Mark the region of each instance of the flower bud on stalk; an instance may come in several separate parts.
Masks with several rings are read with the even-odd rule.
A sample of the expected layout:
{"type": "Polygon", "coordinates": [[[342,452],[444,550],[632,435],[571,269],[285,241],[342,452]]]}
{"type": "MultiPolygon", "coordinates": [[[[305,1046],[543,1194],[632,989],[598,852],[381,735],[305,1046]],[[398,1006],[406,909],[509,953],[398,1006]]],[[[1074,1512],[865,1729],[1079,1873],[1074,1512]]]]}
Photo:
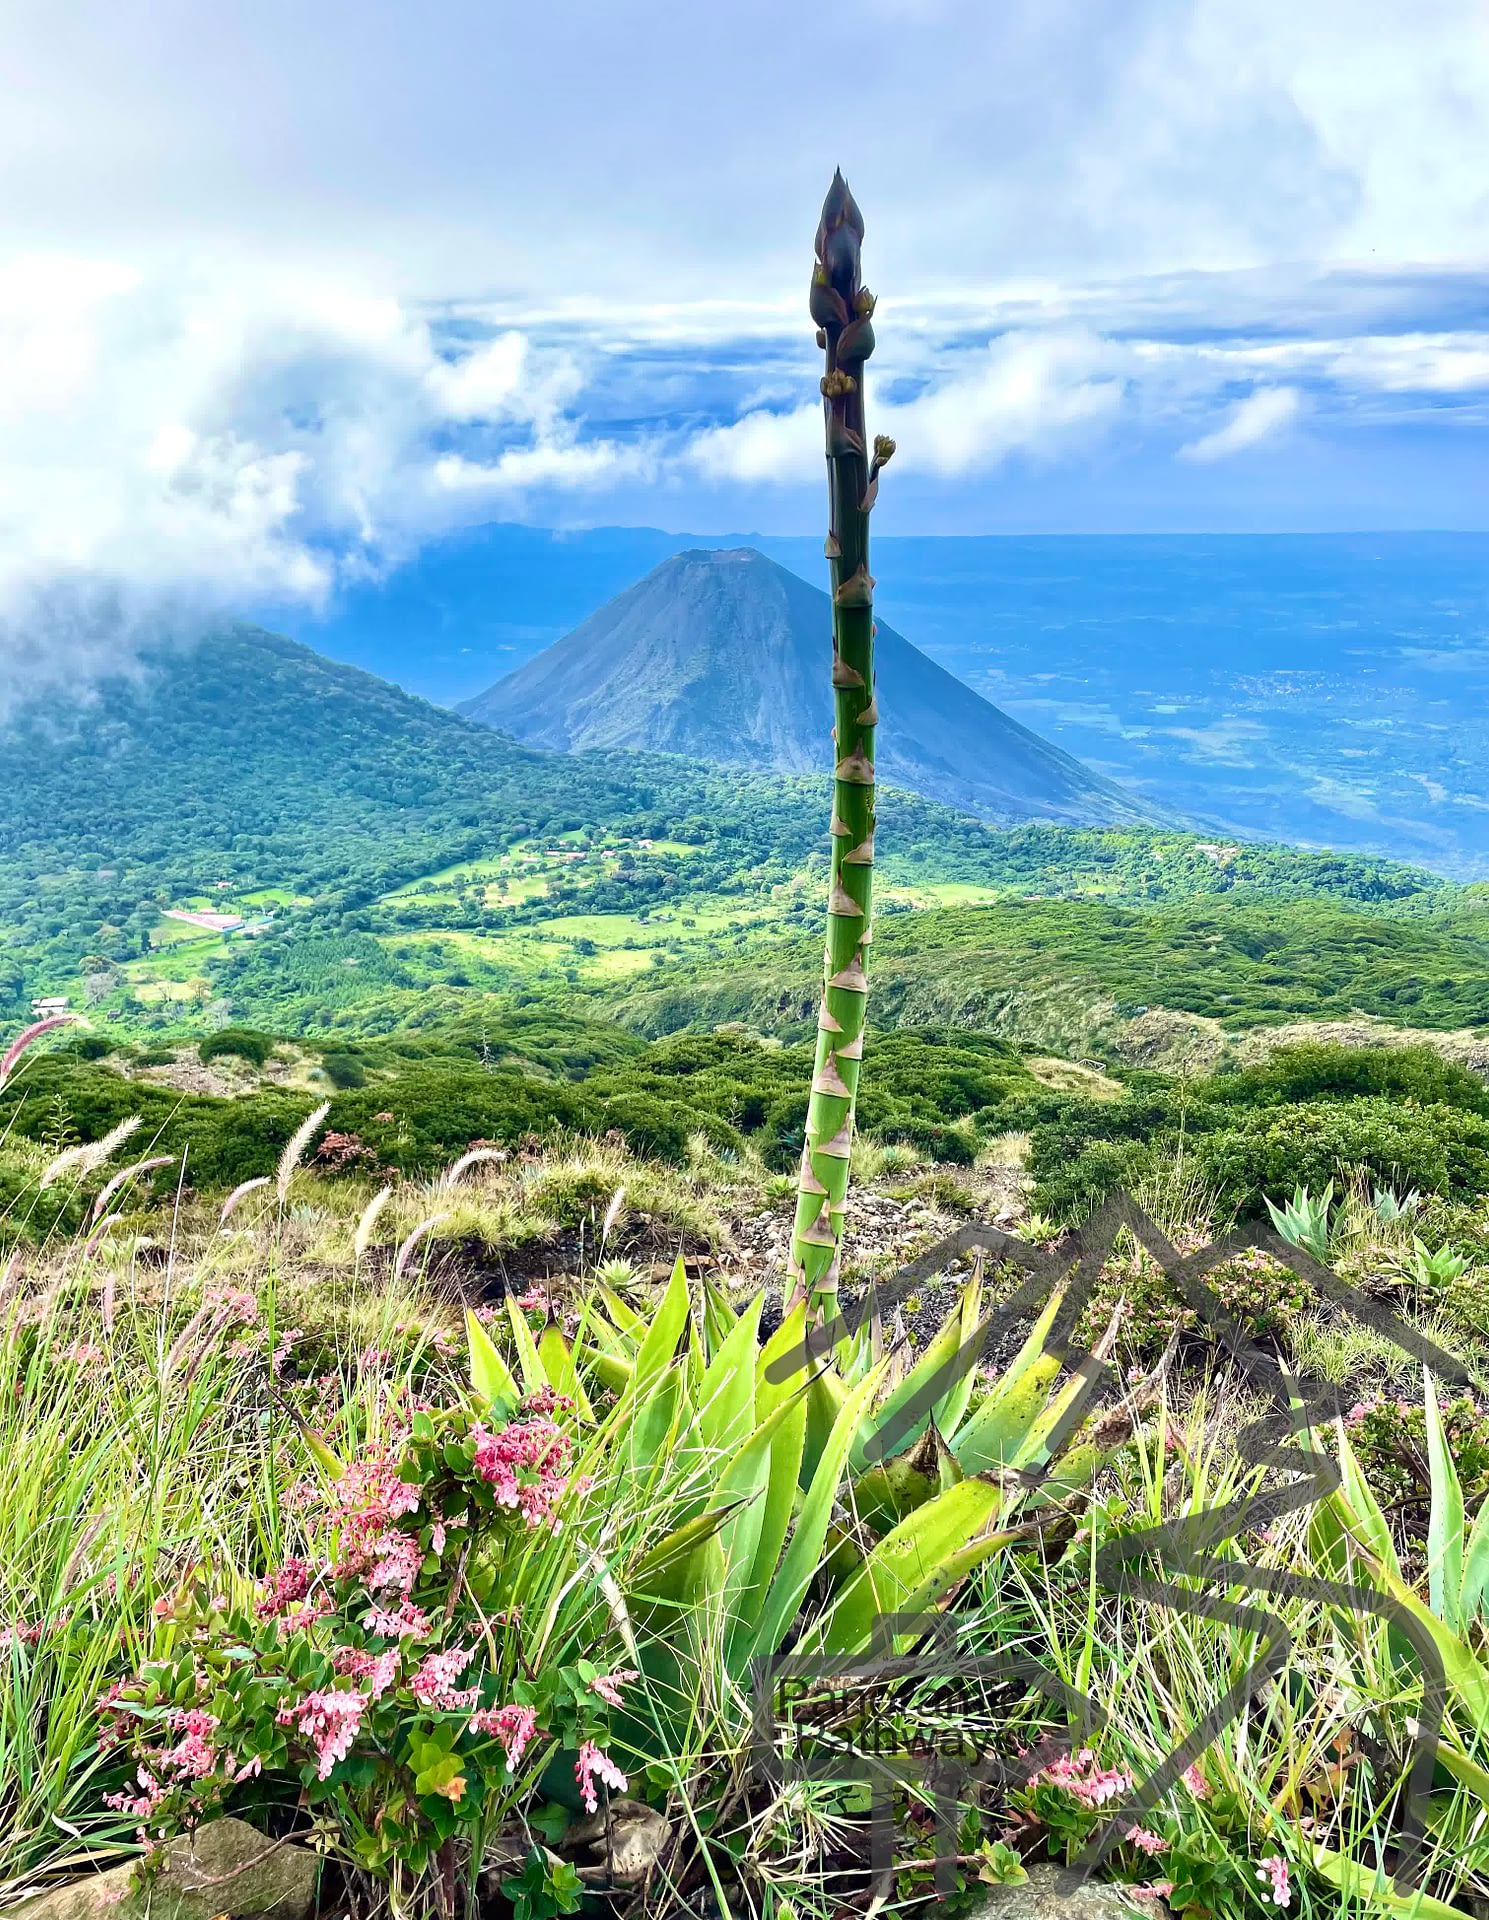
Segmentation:
{"type": "Polygon", "coordinates": [[[823,397],[829,490],[829,529],[825,549],[831,576],[834,627],[831,676],[835,702],[835,755],[827,939],[816,1051],[791,1250],[792,1275],[797,1293],[805,1292],[813,1311],[830,1318],[836,1300],[867,992],[866,962],[871,930],[875,803],[874,741],[878,718],[874,674],[873,580],[868,571],[868,526],[881,470],[894,453],[894,441],[879,435],[869,451],[864,414],[864,365],[874,350],[874,297],[861,283],[862,217],[840,172],[835,174],[817,230],[809,309],[827,360],[820,388],[823,397]]]}

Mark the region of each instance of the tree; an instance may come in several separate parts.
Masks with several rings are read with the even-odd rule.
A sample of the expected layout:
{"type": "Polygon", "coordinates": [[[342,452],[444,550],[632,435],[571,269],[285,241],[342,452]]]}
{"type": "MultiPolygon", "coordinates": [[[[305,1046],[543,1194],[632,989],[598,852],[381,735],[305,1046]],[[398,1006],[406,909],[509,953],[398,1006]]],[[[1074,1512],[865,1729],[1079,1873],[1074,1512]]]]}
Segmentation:
{"type": "Polygon", "coordinates": [[[817,230],[809,306],[826,359],[823,392],[829,488],[829,529],[825,548],[831,575],[834,624],[831,674],[835,700],[835,752],[827,938],[817,1040],[792,1242],[792,1276],[817,1311],[829,1314],[836,1296],[867,997],[866,957],[871,931],[875,804],[874,739],[879,718],[875,690],[871,575],[868,570],[868,527],[880,470],[894,452],[894,442],[879,436],[869,456],[862,375],[873,348],[874,297],[861,283],[862,216],[840,172],[835,172],[817,230]]]}

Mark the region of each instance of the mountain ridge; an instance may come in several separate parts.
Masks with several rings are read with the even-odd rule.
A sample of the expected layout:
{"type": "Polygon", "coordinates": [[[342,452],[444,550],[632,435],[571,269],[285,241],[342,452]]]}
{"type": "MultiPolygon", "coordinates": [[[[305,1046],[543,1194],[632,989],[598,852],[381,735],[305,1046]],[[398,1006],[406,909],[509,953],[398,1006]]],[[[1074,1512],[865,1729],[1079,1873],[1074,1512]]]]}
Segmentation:
{"type": "MultiPolygon", "coordinates": [[[[828,596],[752,548],[692,549],[666,559],[567,635],[455,710],[530,745],[563,752],[598,750],[652,751],[787,773],[816,772],[827,763],[833,715],[826,663],[832,619],[828,596]]],[[[1037,819],[1080,825],[1156,824],[1174,819],[1024,728],[881,622],[876,662],[886,718],[878,737],[879,778],[1001,825],[1037,819]]]]}

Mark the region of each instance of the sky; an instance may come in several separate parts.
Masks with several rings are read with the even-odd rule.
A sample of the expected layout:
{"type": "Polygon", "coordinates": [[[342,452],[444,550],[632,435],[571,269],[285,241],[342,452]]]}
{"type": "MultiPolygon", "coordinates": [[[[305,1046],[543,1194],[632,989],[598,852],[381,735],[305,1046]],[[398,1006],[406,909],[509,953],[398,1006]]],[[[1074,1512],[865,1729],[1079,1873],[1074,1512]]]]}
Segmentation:
{"type": "Polygon", "coordinates": [[[436,9],[387,0],[6,0],[0,32],[0,704],[19,678],[74,675],[161,608],[289,601],[322,608],[457,528],[492,521],[805,533],[823,518],[821,429],[806,289],[817,208],[840,163],[866,215],[865,278],[880,296],[869,423],[900,443],[875,513],[881,532],[1295,530],[1489,526],[1489,164],[1489,7],[1471,0],[708,0],[446,0],[436,9]]]}

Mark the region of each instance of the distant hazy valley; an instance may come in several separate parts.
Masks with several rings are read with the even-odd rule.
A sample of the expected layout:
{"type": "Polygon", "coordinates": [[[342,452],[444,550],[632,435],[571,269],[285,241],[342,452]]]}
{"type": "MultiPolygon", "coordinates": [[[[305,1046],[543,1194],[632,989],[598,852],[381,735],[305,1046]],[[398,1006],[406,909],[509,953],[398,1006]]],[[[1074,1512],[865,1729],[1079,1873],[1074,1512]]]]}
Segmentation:
{"type": "MultiPolygon", "coordinates": [[[[1479,535],[879,538],[875,548],[882,621],[1025,727],[1150,802],[1229,833],[1380,852],[1467,878],[1489,873],[1489,748],[1475,719],[1489,703],[1489,538],[1479,535]]],[[[290,627],[313,645],[445,702],[470,697],[573,629],[668,556],[695,546],[751,544],[819,589],[825,577],[819,540],[747,535],[708,540],[636,528],[565,534],[492,526],[435,547],[385,587],[358,591],[327,624],[290,627]]]]}

